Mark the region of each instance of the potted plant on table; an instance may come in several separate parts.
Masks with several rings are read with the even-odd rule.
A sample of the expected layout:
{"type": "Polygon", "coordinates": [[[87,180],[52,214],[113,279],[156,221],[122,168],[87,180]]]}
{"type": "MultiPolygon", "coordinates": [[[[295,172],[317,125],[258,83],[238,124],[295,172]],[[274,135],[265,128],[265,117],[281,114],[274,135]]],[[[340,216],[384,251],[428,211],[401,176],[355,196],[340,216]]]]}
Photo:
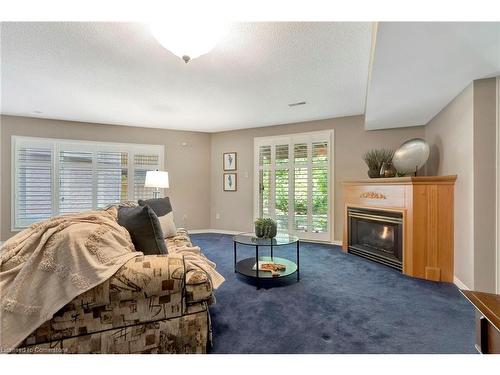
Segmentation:
{"type": "Polygon", "coordinates": [[[276,237],[277,233],[277,224],[273,219],[269,218],[260,218],[255,221],[255,233],[256,237],[261,238],[272,238],[276,237]]]}

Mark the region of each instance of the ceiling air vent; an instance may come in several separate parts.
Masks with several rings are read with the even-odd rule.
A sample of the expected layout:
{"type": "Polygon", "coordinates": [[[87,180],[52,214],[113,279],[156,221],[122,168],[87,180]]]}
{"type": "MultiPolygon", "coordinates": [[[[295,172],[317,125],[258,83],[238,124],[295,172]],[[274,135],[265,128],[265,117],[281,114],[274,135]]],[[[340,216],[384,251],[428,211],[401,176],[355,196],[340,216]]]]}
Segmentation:
{"type": "Polygon", "coordinates": [[[290,107],[292,107],[304,105],[307,103],[305,101],[301,101],[302,102],[291,103],[287,105],[290,107]]]}

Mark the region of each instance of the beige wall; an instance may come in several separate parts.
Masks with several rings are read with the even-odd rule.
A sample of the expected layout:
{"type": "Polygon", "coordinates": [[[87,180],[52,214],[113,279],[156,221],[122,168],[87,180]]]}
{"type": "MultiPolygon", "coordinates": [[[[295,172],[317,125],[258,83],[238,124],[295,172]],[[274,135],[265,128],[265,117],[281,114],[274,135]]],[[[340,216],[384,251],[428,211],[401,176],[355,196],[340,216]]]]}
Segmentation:
{"type": "Polygon", "coordinates": [[[474,289],[493,293],[496,289],[496,209],[495,201],[496,189],[496,78],[473,81],[474,99],[474,133],[473,137],[474,143],[474,289]]]}
{"type": "Polygon", "coordinates": [[[474,213],[473,200],[474,171],[473,166],[473,85],[471,84],[430,121],[425,128],[425,137],[431,147],[430,159],[427,164],[427,175],[440,175],[457,174],[458,178],[455,185],[454,238],[455,250],[454,263],[454,272],[457,278],[470,288],[474,287],[474,230],[473,217],[474,213]]]}
{"type": "Polygon", "coordinates": [[[112,142],[152,144],[165,144],[165,167],[169,174],[171,188],[165,192],[171,197],[175,212],[175,219],[178,226],[184,226],[190,229],[209,228],[210,193],[210,134],[190,132],[97,124],[8,116],[1,115],[1,122],[1,199],[2,203],[1,212],[1,240],[5,240],[15,233],[10,232],[11,204],[11,167],[10,163],[11,143],[11,136],[15,135],[112,142]],[[182,146],[180,142],[186,142],[188,146],[182,146]]]}
{"type": "Polygon", "coordinates": [[[404,141],[411,138],[424,136],[424,127],[417,127],[375,131],[364,131],[364,116],[352,116],[325,120],[224,132],[212,134],[211,163],[211,229],[218,229],[240,231],[250,231],[253,226],[253,148],[254,137],[290,134],[329,129],[334,129],[334,173],[335,177],[334,186],[334,240],[341,240],[342,234],[343,218],[341,181],[348,179],[367,177],[367,167],[361,158],[364,152],[372,148],[396,148],[404,141]],[[222,165],[222,158],[223,152],[236,151],[238,155],[237,165],[238,183],[238,192],[223,192],[222,181],[223,176],[222,165]],[[216,219],[218,213],[220,218],[216,219]]]}
{"type": "Polygon", "coordinates": [[[487,292],[495,292],[496,226],[496,207],[495,203],[496,189],[496,82],[495,78],[474,81],[426,125],[425,136],[431,147],[431,155],[427,168],[427,174],[458,174],[455,190],[455,276],[469,288],[487,292]]]}

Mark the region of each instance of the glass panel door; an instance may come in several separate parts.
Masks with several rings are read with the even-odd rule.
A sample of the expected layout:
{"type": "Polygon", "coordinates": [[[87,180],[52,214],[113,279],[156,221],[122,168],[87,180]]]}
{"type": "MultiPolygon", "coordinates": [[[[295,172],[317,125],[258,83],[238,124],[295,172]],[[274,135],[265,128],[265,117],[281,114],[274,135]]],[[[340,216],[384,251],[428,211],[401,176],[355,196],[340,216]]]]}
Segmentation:
{"type": "Polygon", "coordinates": [[[262,138],[256,144],[255,153],[257,186],[258,192],[255,196],[257,200],[256,217],[271,217],[277,221],[279,231],[284,231],[298,235],[301,239],[324,240],[329,240],[331,224],[330,217],[330,133],[315,133],[310,135],[306,134],[275,138],[262,138]]]}

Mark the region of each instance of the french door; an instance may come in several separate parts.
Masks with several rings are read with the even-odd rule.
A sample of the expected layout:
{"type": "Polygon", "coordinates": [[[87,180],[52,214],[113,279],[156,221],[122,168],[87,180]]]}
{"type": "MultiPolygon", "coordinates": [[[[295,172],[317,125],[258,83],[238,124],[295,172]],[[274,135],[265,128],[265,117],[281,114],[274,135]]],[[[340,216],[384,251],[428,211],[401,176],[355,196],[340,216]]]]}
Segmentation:
{"type": "Polygon", "coordinates": [[[254,139],[254,183],[254,217],[270,217],[277,221],[279,231],[285,231],[295,234],[303,239],[326,241],[331,241],[331,197],[333,193],[331,186],[331,161],[333,138],[333,131],[328,131],[273,137],[260,137],[254,139]]]}

